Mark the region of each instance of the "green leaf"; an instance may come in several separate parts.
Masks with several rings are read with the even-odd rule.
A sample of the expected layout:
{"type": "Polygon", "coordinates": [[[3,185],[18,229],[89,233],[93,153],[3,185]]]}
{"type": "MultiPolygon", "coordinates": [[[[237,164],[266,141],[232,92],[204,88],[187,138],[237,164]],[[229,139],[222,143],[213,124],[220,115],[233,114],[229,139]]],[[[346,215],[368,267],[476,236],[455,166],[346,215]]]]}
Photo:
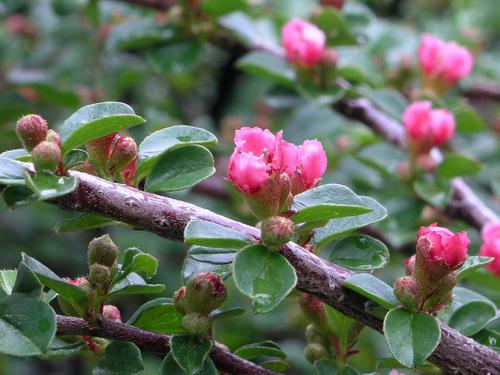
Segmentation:
{"type": "Polygon", "coordinates": [[[71,169],[80,164],[88,160],[88,154],[85,150],[79,149],[73,149],[68,153],[64,159],[64,165],[66,169],[71,169]]]}
{"type": "Polygon", "coordinates": [[[32,191],[32,190],[25,186],[15,185],[7,186],[3,192],[3,197],[4,201],[9,208],[14,208],[24,206],[32,203],[37,200],[36,195],[32,191]]]}
{"type": "Polygon", "coordinates": [[[439,343],[441,336],[439,322],[434,316],[423,314],[414,314],[402,308],[393,308],[386,316],[384,322],[384,332],[389,348],[396,359],[409,368],[413,368],[424,362],[427,358],[435,349],[439,343]]]}
{"type": "MultiPolygon", "coordinates": [[[[185,375],[185,373],[175,360],[171,352],[165,358],[162,363],[160,369],[160,375],[185,375]]],[[[203,368],[196,375],[218,375],[218,372],[213,362],[210,358],[206,358],[204,362],[203,368]]]]}
{"type": "Polygon", "coordinates": [[[224,263],[220,263],[220,259],[219,254],[204,256],[201,258],[188,256],[185,257],[181,273],[183,283],[186,283],[191,276],[200,272],[210,272],[220,274],[224,280],[232,274],[232,261],[234,260],[235,252],[228,254],[221,254],[226,257],[223,259],[224,263]],[[216,257],[215,262],[210,260],[216,257]]]}
{"type": "Polygon", "coordinates": [[[146,190],[152,192],[173,191],[186,189],[209,177],[215,172],[213,155],[205,147],[197,145],[188,145],[183,147],[169,150],[162,155],[147,178],[145,186],[146,190]]]}
{"type": "Polygon", "coordinates": [[[362,215],[350,217],[333,219],[329,221],[326,225],[321,228],[316,229],[314,232],[314,241],[319,248],[336,238],[342,235],[376,222],[382,220],[387,217],[387,210],[376,201],[369,197],[359,196],[362,202],[362,206],[373,209],[373,211],[362,215]]]}
{"type": "Polygon", "coordinates": [[[142,305],[127,322],[127,324],[150,331],[167,334],[176,334],[184,332],[181,326],[181,322],[183,317],[174,307],[171,299],[165,298],[157,298],[142,305]]]}
{"type": "Polygon", "coordinates": [[[356,274],[348,278],[344,283],[344,287],[351,289],[386,308],[390,309],[400,304],[396,297],[394,296],[393,289],[387,284],[373,275],[365,273],[356,274]]]}
{"type": "Polygon", "coordinates": [[[60,278],[48,268],[35,259],[23,253],[23,261],[37,276],[41,283],[53,290],[70,303],[80,315],[83,315],[86,309],[87,297],[86,293],[81,289],[60,278]]]}
{"type": "Polygon", "coordinates": [[[493,261],[494,259],[493,257],[475,256],[468,256],[463,265],[456,271],[459,278],[463,278],[467,276],[470,272],[480,267],[493,261]]]}
{"type": "Polygon", "coordinates": [[[457,130],[461,132],[480,132],[484,130],[486,126],[483,120],[474,109],[468,106],[461,106],[458,110],[454,111],[455,121],[457,126],[457,130]]]}
{"type": "Polygon", "coordinates": [[[234,351],[234,354],[242,358],[250,360],[254,359],[258,357],[263,356],[274,357],[282,359],[286,359],[286,355],[279,347],[276,343],[267,341],[249,344],[240,347],[234,351]]]}
{"type": "Polygon", "coordinates": [[[23,293],[36,298],[40,298],[42,295],[43,287],[42,285],[32,270],[22,261],[21,261],[18,267],[17,272],[15,283],[12,289],[11,293],[23,293]]]}
{"type": "Polygon", "coordinates": [[[112,28],[111,34],[109,36],[106,41],[106,49],[110,51],[115,50],[123,50],[144,49],[156,46],[171,41],[175,34],[174,30],[166,27],[147,18],[138,19],[134,17],[131,20],[122,22],[112,28]]]}
{"type": "Polygon", "coordinates": [[[292,204],[292,208],[297,211],[300,211],[306,208],[324,204],[352,205],[359,206],[363,206],[363,200],[349,188],[343,185],[337,184],[326,184],[306,191],[295,196],[292,204]]]}
{"type": "Polygon", "coordinates": [[[22,356],[26,357],[40,355],[46,353],[56,331],[56,316],[54,311],[48,304],[30,296],[15,293],[3,299],[0,303],[0,345],[0,353],[16,356],[22,356]]]}
{"type": "Polygon", "coordinates": [[[254,238],[238,231],[219,224],[201,220],[192,220],[187,225],[184,232],[184,239],[186,243],[193,245],[198,245],[211,247],[235,249],[242,248],[250,244],[254,241],[254,238]]]}
{"type": "Polygon", "coordinates": [[[7,158],[12,160],[25,161],[30,161],[31,159],[31,155],[28,151],[23,148],[19,148],[21,149],[14,149],[5,151],[1,153],[0,154],[0,158],[7,158]]]}
{"type": "Polygon", "coordinates": [[[140,350],[133,343],[116,341],[107,346],[104,357],[100,360],[97,367],[93,371],[93,375],[133,375],[140,374],[144,371],[144,367],[140,350]]]}
{"type": "Polygon", "coordinates": [[[206,263],[215,264],[229,264],[233,262],[235,256],[239,249],[233,249],[219,248],[196,246],[192,246],[188,251],[188,256],[197,261],[206,263]]]}
{"type": "Polygon", "coordinates": [[[48,360],[53,360],[67,358],[79,353],[86,347],[86,343],[82,341],[68,343],[55,336],[50,345],[46,354],[39,356],[41,359],[48,360]]]}
{"type": "Polygon", "coordinates": [[[146,137],[141,143],[138,148],[139,162],[137,168],[137,175],[136,179],[140,180],[149,174],[162,155],[167,151],[173,149],[187,145],[199,145],[207,147],[216,146],[218,143],[217,139],[212,133],[200,128],[183,125],[177,125],[157,131],[146,137]]]}
{"type": "Polygon", "coordinates": [[[315,374],[318,375],[330,375],[337,374],[338,370],[338,367],[335,362],[331,360],[326,358],[324,358],[317,360],[314,364],[315,374]]]}
{"type": "Polygon", "coordinates": [[[437,172],[441,177],[449,179],[460,176],[470,176],[475,174],[481,171],[482,167],[480,163],[476,160],[472,159],[460,154],[455,153],[447,154],[443,161],[438,167],[437,172]]]}
{"type": "Polygon", "coordinates": [[[56,233],[74,232],[75,231],[100,228],[111,226],[124,225],[126,224],[101,216],[90,214],[82,214],[72,218],[64,221],[58,224],[53,228],[56,233]]]}
{"type": "Polygon", "coordinates": [[[246,8],[246,4],[245,0],[234,0],[230,1],[220,0],[203,0],[202,4],[202,8],[204,12],[213,16],[218,17],[225,14],[239,10],[242,10],[246,8]]]}
{"type": "Polygon", "coordinates": [[[312,222],[328,221],[330,219],[346,217],[358,216],[372,211],[372,209],[361,206],[347,205],[323,204],[302,209],[291,217],[296,224],[312,222]]]}
{"type": "Polygon", "coordinates": [[[204,363],[208,356],[212,348],[213,342],[210,340],[201,340],[194,337],[182,335],[174,335],[171,340],[171,352],[175,360],[178,364],[185,372],[188,375],[193,375],[199,373],[204,366],[204,363]]]}
{"type": "MultiPolygon", "coordinates": [[[[8,295],[12,294],[12,290],[13,290],[17,275],[17,270],[0,270],[0,287],[4,294],[8,295]]],[[[0,297],[2,296],[1,294],[0,297]]]]}
{"type": "Polygon", "coordinates": [[[114,284],[109,294],[110,297],[114,297],[123,295],[134,294],[151,294],[160,293],[165,290],[165,286],[161,284],[147,284],[141,276],[136,273],[130,273],[125,278],[118,282],[114,284]]]}
{"type": "Polygon", "coordinates": [[[5,185],[24,185],[24,172],[27,171],[27,167],[22,163],[8,158],[0,155],[0,184],[5,185]]]}
{"type": "Polygon", "coordinates": [[[38,173],[32,176],[27,172],[24,174],[26,186],[31,189],[39,200],[47,200],[59,197],[70,193],[76,189],[78,182],[77,178],[73,176],[58,176],[50,174],[38,173]]]}
{"type": "Polygon", "coordinates": [[[345,89],[339,86],[332,86],[325,88],[321,88],[315,85],[298,83],[295,87],[297,91],[306,99],[311,103],[323,106],[330,106],[344,97],[346,93],[345,89]]]}
{"type": "Polygon", "coordinates": [[[282,58],[266,52],[255,51],[247,54],[237,61],[237,66],[244,71],[249,73],[258,75],[265,78],[268,78],[287,87],[293,87],[296,77],[294,69],[282,58]]]}
{"type": "Polygon", "coordinates": [[[210,318],[213,320],[217,320],[235,317],[242,315],[245,313],[245,309],[241,308],[229,308],[231,309],[223,310],[215,310],[210,313],[210,318]]]}
{"type": "Polygon", "coordinates": [[[325,7],[314,19],[314,23],[325,32],[328,39],[328,44],[356,44],[356,37],[351,33],[349,24],[340,10],[333,7],[325,7]]]}
{"type": "Polygon", "coordinates": [[[118,282],[126,278],[126,276],[132,273],[137,273],[143,276],[148,279],[155,275],[157,270],[158,263],[157,259],[135,247],[131,247],[133,248],[129,248],[125,251],[123,263],[120,268],[113,280],[111,284],[112,286],[118,282]]]}
{"type": "Polygon", "coordinates": [[[399,121],[402,119],[404,112],[409,105],[410,104],[406,98],[399,92],[393,89],[387,88],[377,90],[373,91],[365,90],[362,92],[378,107],[385,112],[389,114],[394,118],[399,121]]]}
{"type": "Polygon", "coordinates": [[[438,179],[433,178],[429,179],[426,178],[415,181],[413,185],[415,193],[426,202],[438,208],[444,208],[448,202],[451,194],[451,188],[446,180],[438,179]]]}
{"type": "Polygon", "coordinates": [[[472,301],[461,306],[454,310],[448,321],[449,326],[457,330],[466,336],[471,336],[477,333],[489,323],[496,315],[496,307],[490,303],[483,301],[472,301]]]}
{"type": "Polygon", "coordinates": [[[240,291],[252,299],[255,313],[266,313],[270,311],[275,307],[292,291],[296,284],[297,278],[294,268],[290,264],[282,255],[276,252],[268,251],[266,247],[258,245],[251,245],[238,252],[233,263],[233,275],[237,286],[240,291]]]}
{"type": "Polygon", "coordinates": [[[131,107],[123,103],[115,102],[104,102],[89,105],[82,107],[67,119],[60,128],[59,131],[62,141],[63,147],[62,146],[63,155],[65,155],[74,148],[85,143],[100,137],[144,123],[144,119],[136,114],[131,107]]]}
{"type": "Polygon", "coordinates": [[[329,260],[334,263],[350,269],[359,270],[369,270],[381,268],[387,263],[390,255],[388,250],[385,244],[378,240],[366,235],[354,235],[342,239],[334,245],[329,257],[329,260]]]}

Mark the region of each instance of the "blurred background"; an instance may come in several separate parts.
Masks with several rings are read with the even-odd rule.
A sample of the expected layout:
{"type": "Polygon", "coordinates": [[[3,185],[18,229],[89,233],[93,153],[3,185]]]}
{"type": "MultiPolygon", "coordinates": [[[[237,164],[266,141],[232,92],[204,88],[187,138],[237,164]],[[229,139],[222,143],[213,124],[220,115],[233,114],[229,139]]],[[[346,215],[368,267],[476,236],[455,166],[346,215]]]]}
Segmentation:
{"type": "MultiPolygon", "coordinates": [[[[187,27],[177,21],[181,3],[165,11],[139,6],[132,1],[80,0],[0,0],[0,152],[19,147],[15,132],[15,122],[22,115],[35,112],[47,119],[50,127],[56,128],[80,106],[101,101],[127,102],[147,123],[130,131],[138,143],[151,132],[171,125],[184,124],[205,128],[218,136],[220,144],[214,151],[218,168],[217,175],[202,186],[172,195],[232,218],[256,224],[233,189],[223,179],[226,161],[232,150],[234,130],[246,125],[256,125],[275,130],[284,129],[285,139],[296,144],[311,138],[321,139],[329,157],[329,170],[322,181],[346,184],[358,193],[374,197],[388,209],[389,217],[374,228],[391,247],[391,265],[376,274],[390,284],[403,272],[402,260],[411,254],[416,231],[420,225],[438,221],[457,229],[466,229],[473,243],[471,253],[477,253],[479,246],[479,234],[460,222],[451,222],[442,214],[411,194],[394,175],[405,154],[381,140],[366,127],[346,119],[329,107],[314,101],[308,101],[264,78],[242,72],[234,64],[245,52],[244,47],[211,41],[210,33],[202,34],[193,23],[187,27]]],[[[416,49],[423,31],[457,41],[472,49],[478,57],[473,75],[467,79],[463,86],[484,82],[500,82],[500,5],[497,0],[373,0],[359,1],[347,0],[343,10],[357,44],[338,42],[339,64],[353,67],[360,86],[375,98],[379,88],[391,87],[406,94],[413,89],[417,71],[416,49]]],[[[159,258],[159,272],[153,281],[165,283],[168,297],[180,286],[185,247],[152,234],[123,227],[72,233],[57,233],[58,224],[77,215],[46,204],[37,204],[11,210],[2,202],[0,206],[0,268],[16,268],[22,252],[27,252],[64,277],[77,277],[86,270],[86,245],[94,237],[108,232],[122,250],[135,245],[159,258]]],[[[244,344],[269,339],[278,342],[287,354],[292,369],[289,374],[312,374],[312,368],[303,358],[305,321],[293,301],[286,301],[268,315],[253,316],[248,302],[228,280],[231,292],[226,307],[243,306],[249,308],[243,316],[223,321],[216,329],[216,339],[233,349],[244,344]]],[[[500,180],[500,106],[488,101],[477,100],[469,103],[480,113],[473,129],[461,128],[452,146],[480,160],[486,166],[471,183],[493,209],[499,212],[500,180]]],[[[235,10],[244,10],[258,21],[259,29],[268,41],[279,43],[281,25],[293,16],[308,18],[318,12],[318,0],[251,0],[223,1],[227,6],[214,6],[218,1],[201,1],[208,18],[213,19],[235,10]]],[[[0,356],[0,374],[90,374],[92,359],[77,357],[71,359],[45,362],[0,356]]],[[[391,357],[382,336],[366,329],[357,345],[362,354],[352,357],[352,363],[363,372],[375,372],[377,358],[391,357]]],[[[481,272],[465,282],[500,304],[500,282],[492,276],[481,272]]],[[[126,320],[143,303],[158,296],[131,297],[114,301],[126,320]]],[[[161,358],[145,354],[146,374],[156,374],[161,358]]]]}

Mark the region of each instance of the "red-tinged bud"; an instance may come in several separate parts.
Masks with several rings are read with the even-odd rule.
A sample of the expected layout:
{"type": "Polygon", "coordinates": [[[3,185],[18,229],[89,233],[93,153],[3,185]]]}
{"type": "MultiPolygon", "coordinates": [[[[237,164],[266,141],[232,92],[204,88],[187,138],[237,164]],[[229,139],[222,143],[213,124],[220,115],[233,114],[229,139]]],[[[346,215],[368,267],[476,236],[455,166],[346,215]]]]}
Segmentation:
{"type": "Polygon", "coordinates": [[[71,169],[82,172],[92,175],[96,176],[98,175],[97,172],[90,161],[89,162],[88,160],[81,163],[79,163],[73,167],[71,169]]]}
{"type": "Polygon", "coordinates": [[[97,286],[103,285],[103,284],[107,283],[110,279],[110,268],[101,264],[95,263],[89,266],[89,280],[92,285],[97,286]]]}
{"type": "Polygon", "coordinates": [[[210,338],[211,332],[211,321],[207,316],[197,312],[191,312],[184,316],[181,323],[182,327],[188,335],[198,337],[202,339],[210,338]]]}
{"type": "Polygon", "coordinates": [[[331,6],[336,8],[340,10],[342,9],[345,3],[345,0],[320,0],[320,5],[323,6],[331,6]]]}
{"type": "Polygon", "coordinates": [[[52,173],[56,171],[62,159],[61,154],[61,150],[57,144],[46,141],[42,141],[31,152],[33,164],[37,173],[42,172],[48,172],[52,173]]]}
{"type": "Polygon", "coordinates": [[[438,282],[434,286],[432,293],[429,295],[424,304],[423,309],[427,311],[432,312],[444,309],[444,305],[450,303],[452,298],[452,291],[457,281],[457,276],[456,272],[451,272],[445,276],[438,282]]]}
{"type": "Polygon", "coordinates": [[[305,358],[312,364],[313,364],[318,360],[324,358],[326,358],[330,356],[330,354],[327,349],[323,345],[316,343],[311,343],[306,346],[306,347],[304,351],[305,358]]]}
{"type": "Polygon", "coordinates": [[[319,332],[326,336],[330,335],[332,331],[328,321],[325,304],[321,301],[313,296],[307,293],[303,293],[299,298],[298,302],[302,312],[305,316],[315,327],[319,332]]]}
{"type": "Polygon", "coordinates": [[[409,276],[405,276],[397,279],[394,285],[394,294],[406,309],[413,312],[418,310],[420,303],[421,291],[419,286],[417,282],[413,277],[409,276]]]}
{"type": "Polygon", "coordinates": [[[137,170],[138,157],[135,157],[130,163],[125,166],[121,172],[121,175],[126,185],[130,186],[134,186],[134,182],[137,170]]]}
{"type": "Polygon", "coordinates": [[[41,116],[32,114],[21,117],[23,118],[19,119],[16,125],[16,132],[21,142],[26,150],[29,151],[33,150],[33,148],[46,139],[48,128],[47,123],[41,116]]]}
{"type": "Polygon", "coordinates": [[[105,166],[110,156],[113,145],[115,141],[119,136],[117,132],[104,136],[91,141],[86,144],[87,151],[89,155],[89,159],[99,172],[102,173],[105,171],[105,166]]]}
{"type": "Polygon", "coordinates": [[[112,267],[115,263],[118,256],[119,250],[112,240],[110,236],[106,234],[100,237],[94,239],[89,243],[87,256],[88,256],[88,265],[96,264],[100,264],[108,267],[112,267]]]}
{"type": "Polygon", "coordinates": [[[174,307],[178,312],[182,314],[186,314],[186,287],[184,286],[177,290],[174,294],[174,299],[173,297],[174,303],[174,307]]]}
{"type": "Polygon", "coordinates": [[[137,146],[133,138],[129,137],[119,137],[115,142],[112,149],[107,166],[107,170],[111,172],[111,173],[115,173],[120,171],[137,157],[137,146]]]}
{"type": "Polygon", "coordinates": [[[306,328],[305,333],[305,337],[307,342],[310,343],[315,343],[320,344],[324,343],[325,339],[323,335],[315,328],[314,324],[309,324],[306,328]]]}
{"type": "Polygon", "coordinates": [[[54,130],[50,129],[47,131],[46,141],[54,143],[58,145],[60,149],[61,147],[62,149],[62,143],[60,135],[54,130]]]}
{"type": "Polygon", "coordinates": [[[103,318],[111,321],[118,322],[122,322],[120,310],[115,306],[113,305],[104,305],[103,308],[102,314],[103,318]]]}
{"type": "Polygon", "coordinates": [[[416,157],[416,162],[417,166],[426,172],[429,173],[434,172],[438,164],[434,158],[429,154],[421,154],[416,157]]]}
{"type": "Polygon", "coordinates": [[[226,288],[220,275],[208,272],[201,272],[191,277],[187,282],[185,295],[186,303],[186,312],[196,312],[207,315],[212,311],[218,308],[225,300],[227,296],[226,288]]]}
{"type": "Polygon", "coordinates": [[[292,239],[295,229],[295,225],[293,221],[285,217],[279,216],[274,216],[264,220],[260,223],[261,233],[261,237],[263,242],[267,247],[274,248],[279,246],[288,242],[292,239]]]}
{"type": "Polygon", "coordinates": [[[413,275],[413,274],[415,270],[415,256],[413,256],[408,259],[407,258],[404,262],[406,266],[406,275],[410,276],[413,275]]]}
{"type": "MultiPolygon", "coordinates": [[[[59,306],[65,315],[72,316],[80,316],[76,309],[71,302],[65,299],[59,295],[57,298],[59,306]]],[[[89,283],[86,277],[79,277],[75,279],[69,279],[65,281],[80,288],[86,291],[89,285],[89,283]]],[[[82,310],[86,310],[85,306],[82,310]]]]}
{"type": "Polygon", "coordinates": [[[79,277],[75,279],[68,279],[67,282],[78,287],[82,286],[83,285],[88,283],[88,281],[86,277],[79,277]]]}
{"type": "Polygon", "coordinates": [[[331,68],[335,68],[337,65],[339,56],[336,50],[332,48],[326,48],[323,52],[321,59],[321,63],[326,66],[331,68]]]}

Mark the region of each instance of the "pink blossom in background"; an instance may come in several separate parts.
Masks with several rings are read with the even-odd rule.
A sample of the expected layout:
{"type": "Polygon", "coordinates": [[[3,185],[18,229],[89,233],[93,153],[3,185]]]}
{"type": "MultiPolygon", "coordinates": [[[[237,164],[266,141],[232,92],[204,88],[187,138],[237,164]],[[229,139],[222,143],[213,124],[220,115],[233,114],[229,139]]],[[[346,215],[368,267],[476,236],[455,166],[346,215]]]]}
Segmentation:
{"type": "Polygon", "coordinates": [[[287,59],[291,62],[306,66],[313,66],[318,63],[322,56],[325,46],[326,37],[323,31],[313,24],[298,18],[293,18],[282,28],[282,44],[286,52],[287,59]]]}
{"type": "Polygon", "coordinates": [[[472,70],[474,63],[474,57],[468,49],[459,45],[454,41],[446,42],[427,34],[422,37],[418,52],[422,73],[432,79],[436,79],[441,80],[450,85],[455,83],[456,81],[469,75],[472,70]]]}
{"type": "Polygon", "coordinates": [[[488,223],[483,229],[481,233],[483,243],[480,249],[479,255],[483,256],[492,257],[495,259],[490,263],[485,266],[490,272],[500,277],[500,223],[488,223]]]}
{"type": "Polygon", "coordinates": [[[432,109],[432,103],[429,101],[417,101],[408,106],[403,115],[403,122],[405,126],[406,132],[410,140],[416,143],[420,143],[425,144],[428,148],[441,146],[448,142],[454,135],[456,126],[453,115],[446,109],[432,109]]]}
{"type": "Polygon", "coordinates": [[[417,248],[421,255],[425,258],[431,261],[444,261],[450,269],[456,269],[462,265],[467,257],[468,248],[470,244],[466,231],[455,233],[446,228],[437,226],[438,224],[434,223],[427,227],[421,227],[417,234],[417,248]]]}
{"type": "Polygon", "coordinates": [[[327,164],[327,159],[326,154],[320,142],[316,140],[306,140],[300,148],[300,152],[298,169],[301,175],[305,190],[309,189],[317,185],[326,170],[327,164]]]}

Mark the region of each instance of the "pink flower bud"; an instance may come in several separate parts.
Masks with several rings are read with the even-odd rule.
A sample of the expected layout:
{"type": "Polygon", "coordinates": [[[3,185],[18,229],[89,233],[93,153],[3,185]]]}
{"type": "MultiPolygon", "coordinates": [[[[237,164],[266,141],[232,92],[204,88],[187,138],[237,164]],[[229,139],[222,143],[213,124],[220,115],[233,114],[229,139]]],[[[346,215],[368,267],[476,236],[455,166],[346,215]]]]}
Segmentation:
{"type": "Polygon", "coordinates": [[[19,119],[16,125],[16,132],[19,138],[26,150],[30,151],[41,142],[46,140],[48,128],[46,121],[40,116],[35,114],[31,114],[21,117],[23,118],[19,119]]]}
{"type": "Polygon", "coordinates": [[[275,137],[269,130],[265,129],[265,130],[258,127],[249,128],[249,126],[236,130],[234,139],[237,151],[251,153],[256,156],[273,153],[275,148],[275,137]]]}
{"type": "Polygon", "coordinates": [[[420,288],[417,282],[413,277],[409,276],[404,276],[397,279],[394,285],[394,293],[395,295],[405,308],[411,311],[417,311],[419,306],[420,298],[420,288]]]}
{"type": "Polygon", "coordinates": [[[102,314],[103,318],[111,321],[118,322],[122,322],[120,310],[115,306],[111,305],[104,305],[103,308],[102,314]]]}
{"type": "Polygon", "coordinates": [[[413,275],[413,274],[415,270],[415,264],[416,258],[415,260],[415,255],[414,255],[410,257],[411,258],[405,260],[404,262],[406,266],[406,274],[409,276],[413,275]]]}
{"type": "Polygon", "coordinates": [[[138,157],[135,157],[130,163],[125,166],[121,172],[121,174],[126,185],[130,186],[134,186],[134,182],[137,170],[138,157]]]}
{"type": "Polygon", "coordinates": [[[432,103],[428,101],[419,101],[411,104],[405,111],[403,115],[403,120],[408,137],[412,143],[420,146],[420,151],[427,152],[433,147],[438,147],[443,145],[454,136],[455,128],[455,121],[453,116],[447,109],[438,109],[432,110],[432,103]]]}
{"type": "Polygon", "coordinates": [[[68,279],[67,282],[78,287],[79,287],[84,284],[87,284],[88,282],[87,278],[85,277],[79,277],[75,279],[68,279]]]}
{"type": "Polygon", "coordinates": [[[281,216],[273,216],[261,222],[260,226],[261,228],[261,235],[263,243],[267,246],[273,248],[286,243],[291,240],[295,229],[295,225],[293,221],[285,217],[281,216]]]}
{"type": "Polygon", "coordinates": [[[282,28],[282,43],[286,53],[287,59],[291,62],[307,67],[313,66],[318,63],[322,56],[326,40],[324,32],[315,25],[297,18],[293,18],[282,28]]]}
{"type": "Polygon", "coordinates": [[[43,141],[36,146],[31,152],[33,164],[37,173],[42,172],[55,172],[61,160],[61,151],[58,145],[54,143],[46,141],[43,141]]]}
{"type": "Polygon", "coordinates": [[[118,137],[115,141],[108,161],[107,166],[108,171],[113,172],[111,173],[120,171],[137,157],[137,145],[132,137],[118,137]]]}
{"type": "Polygon", "coordinates": [[[446,42],[425,33],[421,41],[418,52],[422,73],[431,79],[441,81],[448,85],[452,85],[458,80],[469,75],[473,67],[474,59],[472,55],[468,49],[459,45],[455,42],[446,42]]]}
{"type": "Polygon", "coordinates": [[[201,272],[194,275],[187,282],[185,294],[185,307],[186,313],[195,312],[207,315],[212,311],[218,308],[225,300],[227,296],[227,293],[225,285],[220,275],[209,272],[201,272]]]}
{"type": "Polygon", "coordinates": [[[186,297],[185,299],[186,291],[186,287],[184,286],[177,290],[174,294],[174,298],[173,296],[174,303],[174,307],[178,312],[182,314],[186,314],[186,297]]]}
{"type": "Polygon", "coordinates": [[[104,171],[105,165],[110,156],[113,145],[115,141],[119,136],[117,132],[115,132],[99,138],[98,138],[87,143],[86,146],[89,156],[89,158],[92,163],[97,169],[101,173],[104,171]]]}
{"type": "Polygon", "coordinates": [[[327,159],[326,154],[320,142],[316,140],[306,140],[300,148],[299,161],[300,162],[299,169],[304,189],[302,190],[307,190],[316,186],[326,170],[327,164],[327,159]]]}
{"type": "Polygon", "coordinates": [[[431,262],[444,262],[450,270],[454,270],[458,268],[463,264],[467,257],[468,247],[470,243],[466,232],[464,231],[455,234],[446,228],[440,227],[435,223],[427,227],[421,227],[417,234],[417,252],[425,259],[431,262]]]}
{"type": "Polygon", "coordinates": [[[269,177],[270,173],[269,167],[264,160],[264,155],[257,156],[250,152],[241,152],[235,151],[231,156],[228,167],[228,178],[242,193],[252,194],[258,191],[269,177]]]}
{"type": "Polygon", "coordinates": [[[479,255],[483,256],[492,257],[495,259],[490,263],[485,266],[489,271],[495,275],[500,276],[500,223],[487,223],[484,227],[481,233],[483,241],[483,243],[480,249],[479,255]]]}
{"type": "Polygon", "coordinates": [[[60,135],[55,131],[51,129],[49,129],[47,133],[46,139],[49,143],[50,142],[57,144],[60,148],[62,147],[62,143],[60,135]]]}

